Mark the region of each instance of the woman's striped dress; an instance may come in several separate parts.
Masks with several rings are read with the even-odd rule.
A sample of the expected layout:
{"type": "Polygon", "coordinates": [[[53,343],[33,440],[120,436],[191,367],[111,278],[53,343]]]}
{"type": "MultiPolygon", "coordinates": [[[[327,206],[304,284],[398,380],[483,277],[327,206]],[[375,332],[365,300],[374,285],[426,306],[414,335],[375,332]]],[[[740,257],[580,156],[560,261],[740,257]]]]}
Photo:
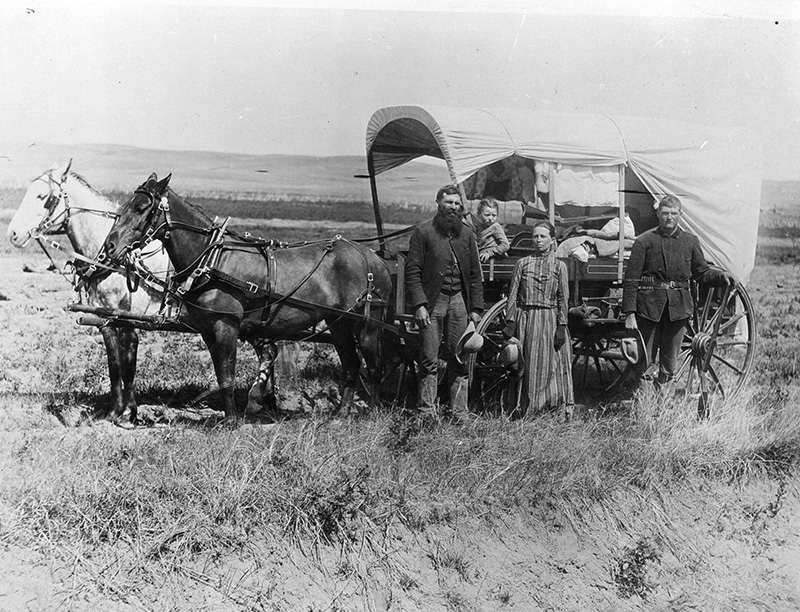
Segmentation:
{"type": "Polygon", "coordinates": [[[555,257],[552,251],[545,254],[524,257],[517,262],[512,275],[506,319],[516,321],[516,334],[522,344],[526,370],[524,374],[520,410],[524,413],[571,406],[575,403],[571,368],[572,355],[570,339],[557,351],[554,347],[554,337],[558,325],[567,325],[568,274],[565,263],[555,257]]]}

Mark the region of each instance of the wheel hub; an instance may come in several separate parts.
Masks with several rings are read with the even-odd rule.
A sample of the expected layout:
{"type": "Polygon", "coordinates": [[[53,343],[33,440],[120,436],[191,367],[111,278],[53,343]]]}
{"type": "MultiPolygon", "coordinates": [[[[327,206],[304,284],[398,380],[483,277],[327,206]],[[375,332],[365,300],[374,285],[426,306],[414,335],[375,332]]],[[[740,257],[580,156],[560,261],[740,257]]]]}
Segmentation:
{"type": "Polygon", "coordinates": [[[692,351],[701,367],[701,371],[706,371],[710,358],[714,351],[716,344],[716,340],[709,332],[699,332],[692,338],[692,351]]]}

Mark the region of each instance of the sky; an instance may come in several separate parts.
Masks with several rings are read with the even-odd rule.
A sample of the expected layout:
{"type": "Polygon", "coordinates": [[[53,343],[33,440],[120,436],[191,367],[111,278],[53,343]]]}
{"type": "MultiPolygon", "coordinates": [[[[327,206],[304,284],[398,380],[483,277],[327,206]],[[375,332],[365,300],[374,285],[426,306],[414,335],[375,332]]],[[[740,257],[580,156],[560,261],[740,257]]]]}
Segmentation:
{"type": "Polygon", "coordinates": [[[104,2],[6,0],[0,8],[0,143],[117,144],[156,149],[218,151],[253,154],[363,155],[367,121],[377,108],[401,103],[483,107],[510,107],[674,119],[694,123],[752,128],[762,137],[765,179],[800,180],[800,3],[791,1],[695,1],[481,0],[465,1],[312,0],[297,2],[104,2]]]}

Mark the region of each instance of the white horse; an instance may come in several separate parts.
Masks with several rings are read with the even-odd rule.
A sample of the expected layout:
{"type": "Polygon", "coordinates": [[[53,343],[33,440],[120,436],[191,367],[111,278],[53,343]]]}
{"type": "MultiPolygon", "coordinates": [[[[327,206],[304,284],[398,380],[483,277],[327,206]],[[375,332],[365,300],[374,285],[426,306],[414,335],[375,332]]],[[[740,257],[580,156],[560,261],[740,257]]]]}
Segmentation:
{"type": "MultiPolygon", "coordinates": [[[[66,234],[75,253],[84,258],[95,260],[114,221],[118,204],[105,197],[89,185],[84,178],[70,170],[72,160],[65,166],[54,165],[32,182],[8,228],[9,241],[16,247],[23,248],[36,236],[52,234],[66,234]]],[[[119,424],[127,415],[132,423],[136,421],[137,409],[134,384],[139,336],[135,329],[100,326],[100,330],[106,347],[110,381],[110,407],[96,415],[119,424]]],[[[99,270],[86,279],[85,286],[87,301],[90,305],[126,311],[142,315],[159,313],[164,291],[157,285],[141,282],[138,290],[130,292],[125,276],[99,270]]],[[[253,343],[260,362],[260,373],[249,394],[248,413],[260,411],[266,382],[272,382],[272,367],[275,356],[275,347],[264,343],[253,343]]],[[[154,248],[143,254],[148,269],[163,281],[166,277],[169,261],[166,253],[157,242],[154,248]]]]}

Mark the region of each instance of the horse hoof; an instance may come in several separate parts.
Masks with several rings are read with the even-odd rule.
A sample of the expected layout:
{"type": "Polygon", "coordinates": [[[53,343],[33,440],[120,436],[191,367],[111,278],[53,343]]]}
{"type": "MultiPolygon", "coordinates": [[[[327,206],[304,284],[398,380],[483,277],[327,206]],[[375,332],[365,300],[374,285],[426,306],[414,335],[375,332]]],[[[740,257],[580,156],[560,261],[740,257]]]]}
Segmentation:
{"type": "Polygon", "coordinates": [[[254,415],[258,414],[262,412],[263,408],[262,404],[257,402],[249,402],[246,408],[246,415],[254,415]]]}

